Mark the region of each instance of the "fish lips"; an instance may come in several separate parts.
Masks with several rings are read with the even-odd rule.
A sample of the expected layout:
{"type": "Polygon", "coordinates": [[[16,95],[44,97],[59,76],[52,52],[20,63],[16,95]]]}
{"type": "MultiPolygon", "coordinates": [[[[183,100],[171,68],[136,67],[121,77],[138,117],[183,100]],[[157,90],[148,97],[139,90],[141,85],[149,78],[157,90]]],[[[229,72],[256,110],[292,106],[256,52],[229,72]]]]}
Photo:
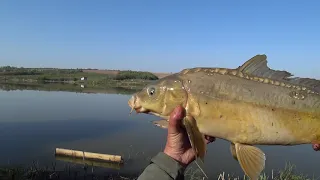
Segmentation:
{"type": "Polygon", "coordinates": [[[140,106],[140,107],[136,108],[132,108],[137,112],[135,113],[142,113],[149,114],[150,112],[150,111],[140,106]]]}
{"type": "Polygon", "coordinates": [[[128,102],[128,104],[131,109],[130,114],[134,111],[132,110],[135,110],[137,114],[140,113],[150,114],[166,119],[170,118],[168,116],[164,116],[160,114],[153,112],[145,108],[140,105],[136,105],[138,104],[136,100],[136,98],[134,95],[128,102]]]}
{"type": "Polygon", "coordinates": [[[140,105],[138,105],[136,96],[132,96],[130,100],[129,99],[128,104],[131,109],[130,115],[134,109],[135,110],[137,114],[138,113],[144,113],[148,114],[150,111],[140,105]]]}

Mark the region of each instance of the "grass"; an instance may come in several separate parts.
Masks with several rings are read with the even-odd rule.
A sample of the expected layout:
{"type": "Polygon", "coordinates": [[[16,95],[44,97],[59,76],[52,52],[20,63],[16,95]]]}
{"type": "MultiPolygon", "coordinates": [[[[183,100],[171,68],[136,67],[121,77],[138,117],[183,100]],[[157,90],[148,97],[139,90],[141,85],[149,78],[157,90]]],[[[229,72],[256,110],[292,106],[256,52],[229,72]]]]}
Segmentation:
{"type": "MultiPolygon", "coordinates": [[[[82,166],[81,170],[72,168],[74,167],[67,164],[63,170],[56,170],[54,164],[50,167],[41,168],[35,163],[30,167],[26,168],[20,167],[6,167],[0,168],[0,178],[4,180],[19,180],[26,179],[30,180],[55,179],[84,179],[88,178],[93,179],[105,179],[116,180],[120,179],[125,180],[130,180],[137,179],[140,172],[133,174],[128,174],[120,173],[115,171],[111,173],[105,174],[95,174],[94,168],[87,165],[82,166]]],[[[310,177],[306,175],[295,172],[295,166],[289,163],[285,167],[285,168],[275,173],[274,169],[269,177],[265,172],[259,178],[259,180],[316,180],[320,178],[310,177]]],[[[201,171],[198,169],[188,168],[185,173],[186,179],[195,180],[201,180],[206,179],[201,176],[196,174],[201,171]]],[[[212,179],[221,180],[238,180],[242,179],[244,180],[248,180],[249,178],[245,176],[241,177],[233,177],[225,172],[221,172],[217,177],[212,179]]]]}
{"type": "MultiPolygon", "coordinates": [[[[298,173],[297,174],[295,165],[291,164],[292,163],[287,163],[284,169],[277,171],[279,172],[273,173],[276,171],[272,170],[271,175],[268,176],[266,173],[262,173],[259,177],[259,180],[318,180],[319,178],[312,177],[312,178],[304,174],[298,173]]],[[[246,176],[241,177],[243,178],[237,177],[233,177],[228,174],[227,174],[224,172],[219,175],[218,180],[238,180],[242,179],[244,180],[248,180],[250,179],[246,176]]]]}
{"type": "Polygon", "coordinates": [[[18,167],[6,167],[0,168],[0,179],[3,180],[51,180],[78,179],[99,179],[118,180],[123,179],[121,180],[128,179],[134,179],[139,175],[122,174],[116,173],[118,172],[110,173],[107,175],[96,174],[94,173],[94,169],[88,166],[83,166],[81,170],[77,169],[75,169],[71,166],[70,165],[66,166],[63,170],[55,170],[55,168],[54,167],[50,168],[51,167],[40,168],[36,165],[35,165],[28,168],[18,167]]]}

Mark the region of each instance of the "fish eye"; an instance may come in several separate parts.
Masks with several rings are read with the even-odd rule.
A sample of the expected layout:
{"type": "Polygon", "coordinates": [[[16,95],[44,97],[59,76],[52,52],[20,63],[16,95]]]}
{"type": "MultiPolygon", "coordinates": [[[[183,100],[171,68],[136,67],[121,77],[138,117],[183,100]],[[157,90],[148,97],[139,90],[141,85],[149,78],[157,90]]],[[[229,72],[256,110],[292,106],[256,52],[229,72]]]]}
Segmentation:
{"type": "Polygon", "coordinates": [[[148,94],[152,96],[153,95],[155,94],[155,88],[154,87],[150,87],[149,89],[148,87],[148,94]]]}

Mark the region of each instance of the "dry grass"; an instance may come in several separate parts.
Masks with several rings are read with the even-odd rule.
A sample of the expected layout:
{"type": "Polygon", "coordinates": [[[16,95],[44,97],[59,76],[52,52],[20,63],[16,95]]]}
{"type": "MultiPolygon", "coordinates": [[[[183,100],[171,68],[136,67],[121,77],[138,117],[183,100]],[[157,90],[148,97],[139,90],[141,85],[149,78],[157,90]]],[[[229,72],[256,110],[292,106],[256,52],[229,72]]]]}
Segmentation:
{"type": "MultiPolygon", "coordinates": [[[[258,178],[258,180],[316,180],[320,179],[320,177],[309,177],[306,175],[296,172],[295,165],[288,163],[287,163],[284,169],[278,170],[279,171],[272,170],[270,175],[269,177],[266,173],[262,173],[258,178]]],[[[242,177],[235,177],[225,172],[223,172],[219,174],[219,176],[215,179],[220,180],[250,180],[247,176],[243,175],[242,177]]],[[[201,176],[199,177],[191,176],[190,179],[192,180],[199,179],[204,180],[205,178],[201,176]]]]}

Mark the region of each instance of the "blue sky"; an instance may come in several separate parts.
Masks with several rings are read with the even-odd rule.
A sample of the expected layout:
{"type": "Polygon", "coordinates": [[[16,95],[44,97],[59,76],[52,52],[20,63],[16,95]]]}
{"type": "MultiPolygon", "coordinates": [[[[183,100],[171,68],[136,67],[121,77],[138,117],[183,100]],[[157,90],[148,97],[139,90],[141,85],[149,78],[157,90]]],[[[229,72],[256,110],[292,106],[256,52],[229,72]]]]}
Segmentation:
{"type": "Polygon", "coordinates": [[[7,65],[30,67],[94,68],[105,69],[120,69],[143,70],[161,72],[176,72],[189,67],[237,67],[245,61],[255,55],[265,53],[268,57],[269,66],[276,69],[287,70],[298,76],[304,76],[320,78],[320,58],[318,54],[320,50],[320,13],[319,9],[320,1],[313,0],[307,1],[288,0],[278,1],[274,0],[268,1],[225,1],[219,0],[211,1],[172,1],[166,0],[156,1],[138,0],[134,1],[108,0],[85,1],[75,0],[63,0],[45,1],[41,0],[25,1],[1,0],[0,5],[0,66],[7,65]]]}

